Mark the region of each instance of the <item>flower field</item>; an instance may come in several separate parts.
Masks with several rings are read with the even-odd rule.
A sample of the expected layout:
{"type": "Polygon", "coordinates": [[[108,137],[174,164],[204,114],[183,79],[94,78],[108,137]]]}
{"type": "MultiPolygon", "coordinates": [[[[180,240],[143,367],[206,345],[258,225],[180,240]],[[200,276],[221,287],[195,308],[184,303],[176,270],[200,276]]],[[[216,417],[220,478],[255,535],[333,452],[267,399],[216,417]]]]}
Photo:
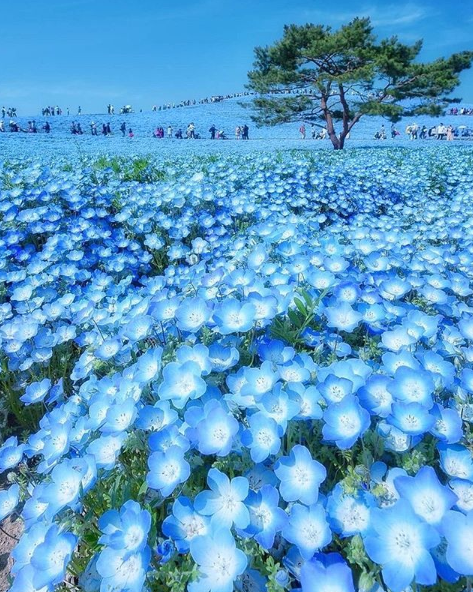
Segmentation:
{"type": "Polygon", "coordinates": [[[374,147],[339,153],[323,151],[240,152],[110,156],[69,152],[28,159],[11,156],[0,169],[0,354],[1,425],[0,470],[5,485],[0,492],[0,520],[19,514],[25,526],[14,552],[11,592],[81,591],[86,592],[253,592],[293,590],[328,592],[433,590],[458,592],[472,587],[473,549],[473,148],[438,144],[419,149],[374,147]]]}

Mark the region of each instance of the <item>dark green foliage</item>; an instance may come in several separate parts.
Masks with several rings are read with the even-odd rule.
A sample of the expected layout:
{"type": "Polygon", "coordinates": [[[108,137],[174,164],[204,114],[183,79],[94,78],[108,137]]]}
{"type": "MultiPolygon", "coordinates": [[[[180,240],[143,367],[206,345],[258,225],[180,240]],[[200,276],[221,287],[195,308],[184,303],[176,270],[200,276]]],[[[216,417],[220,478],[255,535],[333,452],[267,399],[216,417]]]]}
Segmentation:
{"type": "Polygon", "coordinates": [[[346,136],[363,115],[379,115],[396,122],[404,115],[428,114],[436,116],[442,114],[447,104],[458,100],[445,97],[459,85],[459,73],[471,66],[473,51],[465,51],[427,63],[418,62],[418,57],[422,47],[422,40],[410,45],[402,44],[395,36],[378,42],[373,34],[370,18],[356,18],[336,31],[327,26],[310,24],[285,26],[282,39],[270,47],[256,47],[254,69],[249,74],[249,89],[261,94],[251,102],[255,112],[253,119],[258,125],[273,125],[284,122],[302,121],[316,125],[325,126],[335,149],[343,149],[346,136]],[[287,91],[291,93],[282,96],[274,93],[287,91]],[[336,133],[336,125],[341,125],[341,131],[336,133]]]}

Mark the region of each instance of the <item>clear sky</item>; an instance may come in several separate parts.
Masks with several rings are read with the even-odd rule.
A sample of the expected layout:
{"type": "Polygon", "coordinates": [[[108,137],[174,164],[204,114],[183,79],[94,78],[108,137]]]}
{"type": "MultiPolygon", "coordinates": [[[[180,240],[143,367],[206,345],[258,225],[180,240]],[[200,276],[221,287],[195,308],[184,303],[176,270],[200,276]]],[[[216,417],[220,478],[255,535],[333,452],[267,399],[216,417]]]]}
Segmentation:
{"type": "MultiPolygon", "coordinates": [[[[473,48],[473,2],[469,0],[365,0],[47,0],[0,0],[0,105],[17,106],[22,114],[38,113],[42,106],[53,104],[71,108],[73,114],[81,104],[83,112],[104,112],[109,101],[115,105],[132,104],[135,109],[149,110],[152,105],[242,91],[253,62],[253,47],[269,44],[281,37],[283,24],[312,22],[330,25],[336,28],[356,16],[370,16],[379,38],[398,34],[401,41],[412,42],[423,37],[424,43],[421,59],[427,61],[458,51],[473,48]]],[[[455,94],[466,103],[473,103],[473,69],[462,73],[462,84],[455,94]]]]}

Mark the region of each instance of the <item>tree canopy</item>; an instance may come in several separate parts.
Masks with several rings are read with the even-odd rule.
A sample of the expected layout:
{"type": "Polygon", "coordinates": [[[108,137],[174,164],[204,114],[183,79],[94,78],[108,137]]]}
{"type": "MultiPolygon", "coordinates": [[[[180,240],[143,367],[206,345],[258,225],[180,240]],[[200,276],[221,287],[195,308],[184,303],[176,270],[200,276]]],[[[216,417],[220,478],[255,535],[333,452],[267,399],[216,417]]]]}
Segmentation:
{"type": "Polygon", "coordinates": [[[421,40],[409,45],[401,43],[396,36],[377,41],[369,18],[356,18],[335,32],[329,26],[308,24],[302,26],[286,24],[282,39],[271,46],[255,48],[254,69],[249,72],[248,88],[259,94],[251,103],[254,110],[253,120],[259,125],[273,125],[284,122],[300,121],[325,127],[335,149],[342,149],[348,134],[363,115],[380,115],[397,122],[402,116],[422,114],[441,115],[449,103],[459,101],[448,96],[459,84],[459,74],[472,65],[473,51],[465,51],[427,63],[417,60],[423,45],[421,40]]]}

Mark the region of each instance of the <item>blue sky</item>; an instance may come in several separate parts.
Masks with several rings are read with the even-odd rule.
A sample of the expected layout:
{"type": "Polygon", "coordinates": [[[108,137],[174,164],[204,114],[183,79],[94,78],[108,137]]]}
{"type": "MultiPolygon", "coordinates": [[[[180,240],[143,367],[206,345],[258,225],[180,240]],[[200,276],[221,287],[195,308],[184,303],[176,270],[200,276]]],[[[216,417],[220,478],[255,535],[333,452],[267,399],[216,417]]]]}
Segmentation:
{"type": "MultiPolygon", "coordinates": [[[[149,110],[151,105],[242,91],[246,82],[246,74],[252,65],[254,46],[269,44],[281,38],[283,24],[312,22],[331,25],[335,28],[356,16],[371,16],[378,37],[397,34],[403,42],[412,42],[423,37],[424,45],[421,57],[425,61],[473,47],[473,3],[468,0],[425,0],[421,1],[339,0],[335,2],[315,0],[21,0],[0,0],[0,13],[3,21],[0,39],[1,68],[0,83],[0,104],[17,106],[23,114],[36,114],[43,105],[56,104],[75,112],[80,104],[84,112],[104,112],[109,101],[118,106],[129,103],[136,109],[149,110]]],[[[473,69],[462,73],[462,84],[455,94],[468,103],[473,103],[473,69]]]]}

